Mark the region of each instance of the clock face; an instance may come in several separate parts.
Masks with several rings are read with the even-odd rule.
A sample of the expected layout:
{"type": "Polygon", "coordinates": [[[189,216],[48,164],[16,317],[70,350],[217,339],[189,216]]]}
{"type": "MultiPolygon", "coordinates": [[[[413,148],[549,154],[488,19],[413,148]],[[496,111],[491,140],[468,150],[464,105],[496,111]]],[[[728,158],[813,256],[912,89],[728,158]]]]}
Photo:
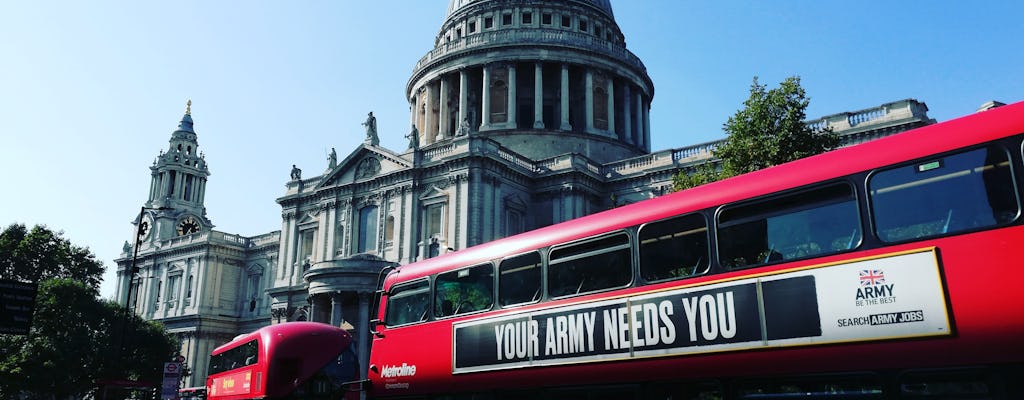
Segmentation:
{"type": "Polygon", "coordinates": [[[153,224],[151,217],[149,215],[145,215],[139,223],[137,230],[137,239],[140,243],[148,238],[151,232],[152,232],[153,224]]]}
{"type": "Polygon", "coordinates": [[[198,232],[200,230],[201,226],[199,222],[196,218],[192,216],[188,216],[180,221],[177,226],[177,233],[180,235],[187,235],[198,232]]]}
{"type": "Polygon", "coordinates": [[[138,229],[138,238],[140,242],[147,238],[151,230],[151,226],[149,220],[144,220],[139,223],[138,229]]]}

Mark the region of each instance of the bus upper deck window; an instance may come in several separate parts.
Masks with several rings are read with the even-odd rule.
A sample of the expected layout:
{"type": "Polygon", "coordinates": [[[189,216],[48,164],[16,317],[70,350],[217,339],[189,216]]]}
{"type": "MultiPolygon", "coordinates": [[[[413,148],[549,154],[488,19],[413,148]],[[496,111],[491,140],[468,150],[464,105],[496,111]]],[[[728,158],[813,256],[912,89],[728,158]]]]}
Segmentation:
{"type": "Polygon", "coordinates": [[[724,207],[719,214],[719,226],[718,237],[720,262],[728,268],[741,268],[755,265],[799,259],[854,249],[859,245],[862,237],[857,201],[852,187],[846,183],[839,183],[796,192],[750,203],[724,207]]]}
{"type": "Polygon", "coordinates": [[[551,251],[548,269],[548,292],[551,297],[562,297],[626,286],[632,281],[632,270],[629,239],[626,234],[620,232],[555,248],[551,251]]]}
{"type": "Polygon", "coordinates": [[[998,145],[977,149],[880,171],[872,176],[868,182],[873,216],[877,233],[880,239],[887,242],[896,242],[973,230],[1009,222],[1017,217],[1019,209],[1007,152],[998,145]]]}
{"type": "Polygon", "coordinates": [[[691,214],[645,225],[639,229],[640,274],[646,281],[655,281],[687,277],[705,272],[709,264],[708,232],[706,219],[701,214],[691,214]]]}
{"type": "Polygon", "coordinates": [[[425,279],[416,282],[399,285],[391,289],[391,293],[389,297],[385,317],[385,324],[388,326],[398,326],[422,321],[426,320],[429,309],[430,300],[429,282],[425,279]]]}
{"type": "Polygon", "coordinates": [[[445,317],[490,309],[493,303],[493,266],[489,263],[439,274],[435,280],[435,296],[434,313],[435,317],[445,317]]]}
{"type": "Polygon", "coordinates": [[[540,254],[536,251],[519,255],[502,260],[499,267],[499,277],[498,296],[501,307],[540,301],[541,295],[542,267],[540,254]]]}

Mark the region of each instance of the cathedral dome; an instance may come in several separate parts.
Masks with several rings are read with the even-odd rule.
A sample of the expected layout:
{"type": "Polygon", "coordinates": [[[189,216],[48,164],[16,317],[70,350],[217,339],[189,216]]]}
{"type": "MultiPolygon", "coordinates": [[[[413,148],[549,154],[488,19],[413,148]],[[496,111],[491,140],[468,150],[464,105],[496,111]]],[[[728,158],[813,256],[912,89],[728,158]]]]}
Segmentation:
{"type": "Polygon", "coordinates": [[[626,48],[625,38],[615,20],[609,0],[450,0],[446,16],[434,40],[434,48],[417,62],[406,88],[418,145],[423,146],[471,134],[483,135],[535,161],[569,153],[582,154],[600,163],[650,153],[648,109],[654,94],[654,86],[642,61],[626,48]]]}

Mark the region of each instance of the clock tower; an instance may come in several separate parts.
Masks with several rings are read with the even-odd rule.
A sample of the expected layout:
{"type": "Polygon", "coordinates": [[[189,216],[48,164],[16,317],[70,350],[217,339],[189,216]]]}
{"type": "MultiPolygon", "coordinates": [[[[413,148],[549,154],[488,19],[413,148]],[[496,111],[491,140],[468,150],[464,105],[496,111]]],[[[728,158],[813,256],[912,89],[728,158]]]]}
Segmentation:
{"type": "Polygon", "coordinates": [[[214,226],[207,217],[204,202],[207,178],[210,174],[203,154],[198,151],[198,142],[191,115],[191,99],[186,104],[186,110],[176,130],[172,133],[167,151],[161,150],[151,167],[151,183],[148,198],[142,209],[141,218],[138,222],[139,236],[143,242],[151,242],[210,230],[214,226]]]}

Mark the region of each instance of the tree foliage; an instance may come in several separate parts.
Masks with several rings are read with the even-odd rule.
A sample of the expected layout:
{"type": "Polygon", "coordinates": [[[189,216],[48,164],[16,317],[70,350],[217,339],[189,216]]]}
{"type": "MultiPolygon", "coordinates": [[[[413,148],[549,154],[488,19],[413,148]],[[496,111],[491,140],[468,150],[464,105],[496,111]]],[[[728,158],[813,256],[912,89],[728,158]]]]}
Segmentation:
{"type": "Polygon", "coordinates": [[[706,163],[695,166],[691,171],[681,171],[673,177],[673,188],[676,190],[681,190],[698,186],[708,183],[723,179],[723,173],[715,169],[714,165],[710,163],[706,163]]]}
{"type": "Polygon", "coordinates": [[[161,378],[163,362],[170,360],[177,350],[177,343],[159,323],[144,321],[136,315],[126,318],[123,308],[114,302],[98,299],[98,292],[83,283],[69,279],[53,278],[40,283],[32,327],[28,336],[0,335],[0,398],[16,398],[20,396],[35,399],[78,397],[84,396],[96,388],[96,381],[112,379],[148,381],[158,383],[161,378]]]}
{"type": "Polygon", "coordinates": [[[59,232],[55,233],[42,226],[36,226],[30,231],[20,224],[12,224],[0,234],[0,268],[3,278],[37,282],[38,290],[31,328],[27,336],[0,335],[0,398],[53,399],[84,396],[94,389],[98,380],[140,380],[158,383],[161,377],[163,362],[168,361],[178,349],[178,345],[159,323],[143,320],[136,315],[126,315],[125,310],[115,302],[99,299],[99,287],[103,266],[88,249],[73,245],[59,232]]]}
{"type": "Polygon", "coordinates": [[[11,279],[28,282],[38,282],[51,278],[65,278],[79,281],[94,289],[98,289],[102,280],[103,265],[88,248],[74,245],[67,239],[63,237],[63,232],[55,232],[41,225],[35,226],[29,231],[24,224],[13,223],[0,233],[0,278],[11,279]]]}
{"type": "Polygon", "coordinates": [[[713,149],[713,156],[720,160],[721,170],[710,167],[698,168],[691,173],[681,172],[674,180],[675,188],[679,190],[781,164],[834,149],[839,145],[839,137],[829,128],[815,131],[805,123],[806,111],[809,101],[798,77],[793,75],[782,82],[778,88],[769,89],[754,77],[750,89],[750,96],[744,103],[744,107],[731,116],[723,126],[727,136],[723,143],[713,149]]]}

